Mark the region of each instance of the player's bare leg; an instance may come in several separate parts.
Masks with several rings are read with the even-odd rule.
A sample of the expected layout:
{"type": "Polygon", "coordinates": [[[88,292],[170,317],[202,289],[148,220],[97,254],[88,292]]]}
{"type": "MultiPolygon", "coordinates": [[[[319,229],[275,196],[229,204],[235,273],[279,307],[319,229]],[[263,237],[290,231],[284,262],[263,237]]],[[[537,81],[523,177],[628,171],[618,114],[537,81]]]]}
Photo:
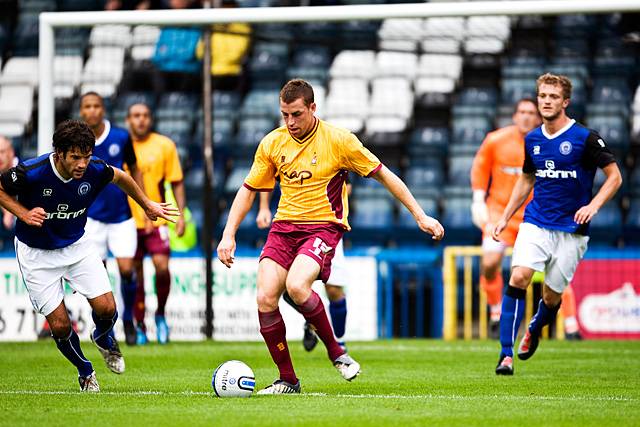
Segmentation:
{"type": "Polygon", "coordinates": [[[503,253],[495,251],[485,251],[482,256],[480,285],[486,294],[490,311],[489,328],[491,338],[499,338],[499,328],[501,309],[503,286],[501,267],[503,253]]]}
{"type": "Polygon", "coordinates": [[[165,315],[165,308],[170,290],[170,285],[169,256],[162,254],[152,254],[152,261],[154,265],[156,276],[156,290],[158,302],[155,317],[158,344],[166,344],[169,340],[169,329],[165,315]]]}
{"type": "Polygon", "coordinates": [[[495,371],[499,375],[513,375],[513,346],[518,333],[520,323],[524,315],[526,290],[530,283],[534,272],[531,268],[519,266],[515,266],[512,270],[509,285],[505,293],[502,304],[502,311],[500,319],[500,333],[501,351],[498,364],[495,371]]]}
{"type": "Polygon", "coordinates": [[[326,346],[329,358],[343,377],[349,381],[356,377],[360,371],[360,365],[347,354],[336,341],[333,330],[327,316],[324,305],[318,295],[310,288],[320,273],[320,265],[309,256],[300,254],[295,259],[286,278],[286,288],[289,295],[298,306],[305,319],[314,327],[318,336],[326,346]]]}
{"type": "Polygon", "coordinates": [[[91,338],[103,357],[108,368],[113,372],[117,374],[123,373],[125,369],[125,362],[114,334],[113,329],[118,316],[115,301],[112,293],[108,292],[88,301],[92,308],[92,316],[96,326],[91,332],[91,338]]]}
{"type": "Polygon", "coordinates": [[[73,329],[64,302],[60,302],[59,306],[46,316],[51,332],[53,338],[59,350],[78,370],[78,380],[82,391],[95,392],[99,392],[99,387],[92,364],[84,355],[80,346],[79,338],[77,334],[73,329]]]}
{"type": "Polygon", "coordinates": [[[278,306],[279,300],[285,289],[285,283],[287,275],[287,270],[269,258],[264,258],[259,262],[257,280],[257,294],[258,314],[260,325],[260,332],[264,339],[273,360],[279,371],[279,378],[257,394],[282,394],[299,393],[301,389],[300,383],[295,374],[286,339],[286,328],[278,306]]]}

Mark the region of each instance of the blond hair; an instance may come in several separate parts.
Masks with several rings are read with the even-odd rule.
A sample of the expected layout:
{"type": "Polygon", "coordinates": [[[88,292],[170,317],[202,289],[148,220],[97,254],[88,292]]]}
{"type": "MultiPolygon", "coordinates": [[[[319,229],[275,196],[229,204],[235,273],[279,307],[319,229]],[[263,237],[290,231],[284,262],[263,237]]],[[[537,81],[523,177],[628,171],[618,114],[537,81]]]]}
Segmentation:
{"type": "Polygon", "coordinates": [[[560,86],[562,89],[563,99],[570,99],[572,90],[572,84],[569,78],[563,75],[557,75],[550,73],[546,73],[538,77],[536,84],[537,92],[542,84],[546,84],[554,86],[560,86]]]}

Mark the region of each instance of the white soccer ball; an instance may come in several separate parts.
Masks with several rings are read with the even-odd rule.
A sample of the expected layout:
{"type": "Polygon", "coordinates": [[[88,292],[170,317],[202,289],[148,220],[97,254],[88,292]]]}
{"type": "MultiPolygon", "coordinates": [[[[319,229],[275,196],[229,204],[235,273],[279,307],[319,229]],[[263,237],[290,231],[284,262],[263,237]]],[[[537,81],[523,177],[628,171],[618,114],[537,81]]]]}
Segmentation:
{"type": "Polygon", "coordinates": [[[212,381],[212,386],[215,393],[218,397],[250,397],[255,387],[255,377],[251,368],[243,362],[236,360],[231,360],[223,363],[216,368],[213,374],[212,381]]]}

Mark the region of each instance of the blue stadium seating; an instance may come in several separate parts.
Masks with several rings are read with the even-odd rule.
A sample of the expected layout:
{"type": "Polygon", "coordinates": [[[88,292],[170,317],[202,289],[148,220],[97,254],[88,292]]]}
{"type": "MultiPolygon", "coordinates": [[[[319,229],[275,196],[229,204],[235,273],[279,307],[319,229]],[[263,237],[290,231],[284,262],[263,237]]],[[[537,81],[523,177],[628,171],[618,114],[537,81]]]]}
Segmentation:
{"type": "Polygon", "coordinates": [[[622,214],[621,209],[617,206],[616,202],[612,200],[601,208],[598,213],[591,222],[590,227],[591,243],[599,243],[611,245],[615,245],[622,235],[622,214]]]}
{"type": "Polygon", "coordinates": [[[241,107],[240,112],[243,117],[263,117],[275,120],[280,117],[279,94],[279,89],[253,89],[245,97],[241,107]]]}
{"type": "Polygon", "coordinates": [[[640,241],[640,195],[636,195],[636,197],[631,199],[629,210],[626,216],[623,229],[624,233],[625,241],[626,242],[632,245],[637,245],[637,242],[640,241]]]}
{"type": "Polygon", "coordinates": [[[193,120],[194,114],[199,105],[199,97],[193,93],[183,92],[169,92],[162,95],[161,96],[157,104],[157,110],[155,116],[158,121],[165,119],[177,119],[181,118],[187,120],[193,120]]]}
{"type": "Polygon", "coordinates": [[[462,198],[445,198],[443,201],[443,210],[442,223],[445,228],[446,237],[448,244],[477,244],[480,239],[480,233],[471,221],[471,216],[470,212],[471,200],[470,196],[462,198]]]}
{"type": "Polygon", "coordinates": [[[453,121],[452,125],[453,129],[453,143],[479,147],[488,132],[492,130],[493,127],[491,121],[485,116],[462,116],[453,121]]]}
{"type": "Polygon", "coordinates": [[[35,14],[20,14],[18,18],[18,23],[13,34],[12,49],[14,56],[38,56],[39,34],[38,30],[39,28],[38,16],[35,14]]]}

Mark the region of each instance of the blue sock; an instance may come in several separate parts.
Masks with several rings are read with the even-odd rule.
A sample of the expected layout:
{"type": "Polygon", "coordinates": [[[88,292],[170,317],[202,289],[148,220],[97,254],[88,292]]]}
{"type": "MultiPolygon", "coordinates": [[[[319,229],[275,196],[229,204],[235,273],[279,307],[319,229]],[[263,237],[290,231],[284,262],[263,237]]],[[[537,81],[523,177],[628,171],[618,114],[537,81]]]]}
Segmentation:
{"type": "Polygon", "coordinates": [[[506,356],[513,357],[513,347],[519,328],[522,319],[524,314],[526,290],[513,287],[509,284],[502,301],[502,310],[500,320],[500,342],[502,346],[502,350],[501,355],[506,356]]]}
{"type": "Polygon", "coordinates": [[[341,300],[335,301],[330,301],[329,308],[330,315],[333,328],[335,334],[337,338],[341,338],[345,333],[346,325],[347,307],[346,298],[342,298],[341,300]]]}
{"type": "Polygon", "coordinates": [[[91,362],[87,360],[82,351],[80,345],[79,337],[75,331],[72,328],[70,334],[62,339],[52,335],[60,352],[78,369],[78,374],[84,377],[88,376],[93,372],[93,368],[91,362]]]}
{"type": "Polygon", "coordinates": [[[101,347],[105,349],[111,349],[115,343],[113,330],[113,326],[114,326],[118,317],[117,311],[116,310],[112,318],[101,318],[92,310],[92,317],[96,327],[94,334],[94,341],[101,347]]]}
{"type": "Polygon", "coordinates": [[[133,308],[135,300],[137,284],[136,275],[134,270],[128,278],[121,274],[121,290],[123,301],[124,309],[122,318],[125,322],[129,321],[133,321],[133,308]]]}
{"type": "Polygon", "coordinates": [[[540,300],[537,312],[533,317],[529,325],[529,332],[534,335],[540,335],[543,327],[551,323],[551,322],[556,316],[560,306],[560,304],[553,308],[547,306],[541,298],[540,300]]]}

